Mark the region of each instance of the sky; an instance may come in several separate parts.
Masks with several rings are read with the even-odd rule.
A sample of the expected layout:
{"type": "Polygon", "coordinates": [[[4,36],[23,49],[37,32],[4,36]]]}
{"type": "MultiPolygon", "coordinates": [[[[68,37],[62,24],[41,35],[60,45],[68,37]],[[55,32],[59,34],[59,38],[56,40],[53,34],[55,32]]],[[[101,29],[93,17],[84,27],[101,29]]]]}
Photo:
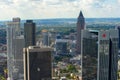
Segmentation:
{"type": "Polygon", "coordinates": [[[120,17],[120,0],[0,0],[0,20],[9,20],[13,18],[14,17],[20,17],[22,19],[40,19],[57,18],[77,18],[79,14],[80,10],[82,11],[84,16],[87,18],[112,18],[110,17],[116,18],[120,17]]]}

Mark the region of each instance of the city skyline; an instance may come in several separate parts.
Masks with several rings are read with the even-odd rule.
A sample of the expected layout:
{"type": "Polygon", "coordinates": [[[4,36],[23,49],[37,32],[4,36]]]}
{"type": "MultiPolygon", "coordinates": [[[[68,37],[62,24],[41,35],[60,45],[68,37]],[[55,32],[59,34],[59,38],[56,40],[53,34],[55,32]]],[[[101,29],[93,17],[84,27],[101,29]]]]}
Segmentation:
{"type": "MultiPolygon", "coordinates": [[[[71,79],[75,78],[79,80],[83,79],[96,80],[117,80],[117,76],[118,71],[120,73],[119,69],[117,69],[118,65],[118,41],[119,39],[118,30],[115,30],[116,25],[111,21],[106,24],[104,19],[104,23],[96,24],[91,21],[92,28],[88,27],[88,24],[86,28],[86,26],[85,19],[82,13],[81,9],[78,17],[76,23],[76,27],[75,24],[68,24],[64,23],[65,21],[56,25],[54,22],[53,22],[52,27],[48,27],[49,23],[46,27],[40,25],[36,29],[36,25],[37,21],[35,22],[32,20],[27,19],[25,23],[21,25],[21,23],[20,18],[14,18],[10,21],[5,24],[6,28],[7,46],[6,44],[7,56],[7,63],[6,70],[8,70],[9,71],[5,73],[9,75],[8,76],[4,76],[4,74],[2,75],[6,78],[10,80],[19,79],[24,77],[24,80],[31,80],[35,79],[36,80],[46,79],[51,79],[55,78],[62,79],[63,77],[66,79],[71,79]],[[45,44],[44,43],[43,40],[47,42],[50,41],[50,46],[45,44]],[[96,28],[97,26],[101,28],[96,32],[96,28]],[[42,33],[46,31],[44,30],[48,30],[49,33],[42,33]],[[101,29],[103,25],[107,29],[101,29]],[[48,35],[50,35],[50,39],[48,40],[48,35]],[[20,26],[24,26],[24,28],[20,28],[20,26]],[[56,29],[61,28],[57,31],[56,29]],[[45,51],[44,52],[44,48],[45,46],[45,51]],[[46,46],[41,45],[44,44],[46,46]],[[47,45],[48,47],[47,49],[46,47],[47,45]],[[24,70],[23,68],[24,65],[24,70]]],[[[52,21],[57,21],[58,20],[54,20],[52,21]]],[[[31,17],[33,17],[32,14],[31,17]]]]}
{"type": "Polygon", "coordinates": [[[0,15],[0,20],[9,20],[13,17],[19,17],[23,19],[40,19],[57,18],[74,18],[78,17],[78,13],[79,13],[81,9],[86,18],[105,18],[103,17],[108,18],[115,17],[113,18],[120,17],[120,11],[118,11],[120,6],[120,0],[54,0],[56,1],[50,0],[1,0],[0,3],[0,8],[1,12],[0,15]]]}

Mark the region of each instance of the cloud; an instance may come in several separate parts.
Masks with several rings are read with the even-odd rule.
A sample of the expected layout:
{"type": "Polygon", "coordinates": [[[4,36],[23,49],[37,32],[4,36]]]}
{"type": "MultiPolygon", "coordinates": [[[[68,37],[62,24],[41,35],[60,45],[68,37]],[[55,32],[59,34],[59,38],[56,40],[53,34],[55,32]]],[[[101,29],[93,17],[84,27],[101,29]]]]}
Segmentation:
{"type": "Polygon", "coordinates": [[[82,10],[86,18],[87,17],[111,17],[111,16],[115,17],[119,17],[120,11],[118,11],[120,6],[120,0],[0,0],[0,9],[1,11],[0,16],[1,14],[0,19],[10,19],[17,16],[23,18],[21,19],[34,18],[59,18],[57,17],[61,18],[65,17],[69,18],[74,17],[76,18],[79,14],[79,11],[82,10]],[[4,16],[3,14],[4,12],[4,16]]]}
{"type": "Polygon", "coordinates": [[[119,5],[120,4],[120,0],[118,0],[119,5]]]}

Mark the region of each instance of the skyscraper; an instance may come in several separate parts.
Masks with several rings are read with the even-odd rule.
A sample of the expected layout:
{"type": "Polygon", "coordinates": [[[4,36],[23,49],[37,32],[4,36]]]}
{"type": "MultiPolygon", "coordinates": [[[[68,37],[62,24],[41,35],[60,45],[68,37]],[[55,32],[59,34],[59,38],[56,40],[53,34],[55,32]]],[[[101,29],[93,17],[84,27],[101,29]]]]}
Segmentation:
{"type": "Polygon", "coordinates": [[[115,27],[118,29],[119,41],[119,45],[118,43],[119,49],[119,54],[117,55],[120,55],[120,26],[115,27]]]}
{"type": "Polygon", "coordinates": [[[15,22],[20,22],[21,19],[18,17],[12,19],[14,23],[15,22]]]}
{"type": "Polygon", "coordinates": [[[32,46],[34,46],[36,43],[35,30],[36,32],[35,28],[36,30],[36,24],[31,20],[27,20],[25,24],[24,22],[24,33],[25,43],[25,47],[32,46]]]}
{"type": "Polygon", "coordinates": [[[24,37],[22,34],[21,36],[17,36],[13,41],[14,41],[14,53],[15,51],[14,58],[14,64],[13,69],[14,67],[14,74],[13,72],[14,76],[13,78],[19,80],[24,78],[23,75],[24,75],[23,64],[23,53],[24,43],[25,45],[24,41],[24,37]]]}
{"type": "Polygon", "coordinates": [[[35,46],[29,46],[28,48],[24,48],[24,80],[52,80],[52,74],[51,69],[52,71],[51,58],[51,53],[52,49],[50,48],[42,48],[35,46]]]}
{"type": "Polygon", "coordinates": [[[81,62],[82,66],[82,80],[97,80],[97,69],[98,65],[97,67],[98,61],[97,63],[98,59],[98,42],[97,44],[98,40],[98,31],[94,30],[82,30],[81,41],[82,42],[81,45],[82,45],[81,48],[81,53],[82,51],[81,56],[82,56],[81,59],[82,57],[81,61],[83,62],[81,62]]]}
{"type": "Polygon", "coordinates": [[[20,34],[20,18],[13,18],[12,21],[10,21],[6,23],[7,27],[13,27],[14,29],[14,34],[15,36],[19,36],[20,34]]]}
{"type": "Polygon", "coordinates": [[[8,74],[8,78],[11,80],[13,76],[13,66],[14,60],[13,62],[14,59],[13,54],[14,54],[13,50],[14,51],[13,49],[14,45],[13,40],[15,36],[14,32],[14,28],[13,27],[9,27],[7,24],[8,28],[7,26],[7,62],[8,74]]]}
{"type": "Polygon", "coordinates": [[[44,46],[49,46],[50,42],[49,44],[49,35],[48,31],[44,29],[43,31],[42,29],[42,40],[43,38],[42,42],[44,46]]]}
{"type": "MultiPolygon", "coordinates": [[[[22,37],[20,37],[20,21],[10,21],[12,22],[8,22],[7,25],[7,60],[8,74],[8,78],[11,80],[13,80],[18,79],[16,80],[21,79],[23,79],[22,76],[19,75],[23,75],[23,60],[22,53],[22,49],[24,46],[24,38],[22,37]]],[[[14,19],[16,19],[15,17],[14,19]]]]}
{"type": "Polygon", "coordinates": [[[76,49],[77,54],[81,54],[81,30],[85,29],[85,20],[83,15],[81,11],[80,12],[77,22],[77,35],[76,39],[77,38],[76,43],[76,47],[77,51],[76,49]]]}
{"type": "Polygon", "coordinates": [[[110,30],[108,31],[100,31],[98,37],[99,35],[98,44],[98,79],[96,80],[117,80],[117,73],[118,57],[118,39],[119,39],[118,35],[118,31],[116,30],[110,30]]]}
{"type": "Polygon", "coordinates": [[[82,80],[117,80],[117,72],[118,56],[118,39],[119,39],[118,35],[118,31],[116,30],[97,31],[92,31],[92,32],[87,30],[83,30],[82,33],[82,44],[81,48],[82,52],[82,62],[81,60],[82,66],[82,80]]]}

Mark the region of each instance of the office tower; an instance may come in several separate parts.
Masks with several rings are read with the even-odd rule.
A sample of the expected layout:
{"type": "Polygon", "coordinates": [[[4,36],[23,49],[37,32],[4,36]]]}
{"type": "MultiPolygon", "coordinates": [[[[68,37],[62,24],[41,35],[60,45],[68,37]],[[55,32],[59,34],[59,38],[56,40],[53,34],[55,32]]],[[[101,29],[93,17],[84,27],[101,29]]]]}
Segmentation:
{"type": "MultiPolygon", "coordinates": [[[[13,36],[14,36],[13,32],[14,30],[12,29],[15,29],[11,27],[7,27],[7,62],[8,74],[8,78],[13,78],[12,77],[13,73],[12,75],[13,67],[13,36]]],[[[10,79],[10,80],[11,80],[12,79],[10,79]]]]}
{"type": "Polygon", "coordinates": [[[49,46],[49,34],[47,30],[42,30],[42,39],[43,37],[42,42],[44,46],[49,46]]]}
{"type": "Polygon", "coordinates": [[[82,80],[117,80],[117,72],[118,56],[118,31],[116,30],[99,31],[94,31],[83,30],[82,33],[82,38],[81,36],[82,44],[81,48],[82,56],[82,62],[81,60],[82,66],[82,80]]]}
{"type": "Polygon", "coordinates": [[[119,41],[118,45],[119,47],[119,54],[117,55],[120,55],[120,26],[115,27],[118,29],[119,41]]]}
{"type": "Polygon", "coordinates": [[[25,47],[32,46],[36,44],[36,40],[35,37],[36,39],[35,35],[35,31],[36,27],[35,23],[31,20],[27,20],[25,24],[24,22],[24,33],[25,43],[25,47]]]}
{"type": "Polygon", "coordinates": [[[13,28],[12,27],[8,27],[7,30],[7,62],[8,74],[8,78],[11,80],[10,78],[12,78],[12,73],[13,67],[12,69],[13,60],[12,53],[12,49],[13,43],[12,45],[13,41],[13,28]]]}
{"type": "Polygon", "coordinates": [[[98,57],[98,42],[97,44],[98,40],[98,31],[94,30],[82,30],[81,41],[82,42],[81,45],[81,57],[82,55],[81,60],[81,62],[82,66],[81,64],[82,68],[82,80],[97,80],[97,67],[98,61],[97,63],[98,57]]]}
{"type": "Polygon", "coordinates": [[[20,18],[13,18],[12,21],[8,22],[7,21],[7,26],[12,27],[15,29],[14,34],[16,35],[14,36],[19,36],[20,34],[20,18]],[[18,21],[18,19],[19,19],[19,20],[18,21]]]}
{"type": "Polygon", "coordinates": [[[19,22],[15,21],[17,22],[12,21],[10,22],[8,22],[7,25],[7,60],[8,74],[8,78],[10,78],[10,80],[21,79],[23,79],[21,75],[23,74],[23,69],[22,71],[23,67],[21,59],[22,60],[23,59],[22,54],[22,50],[24,43],[24,38],[21,38],[19,32],[20,34],[19,26],[20,28],[20,20],[19,22]],[[22,66],[19,66],[20,65],[22,66]]]}
{"type": "Polygon", "coordinates": [[[23,74],[24,76],[23,63],[23,53],[24,43],[25,45],[24,41],[24,37],[22,34],[21,36],[17,36],[14,40],[13,38],[14,43],[13,41],[14,45],[14,64],[13,69],[14,67],[13,74],[14,74],[13,79],[17,80],[16,79],[18,80],[21,79],[23,80],[24,79],[23,74]]]}
{"type": "Polygon", "coordinates": [[[76,44],[76,50],[77,54],[81,54],[81,30],[85,29],[85,20],[83,15],[81,11],[80,10],[79,18],[78,16],[77,23],[77,31],[76,44]]]}
{"type": "Polygon", "coordinates": [[[117,80],[117,72],[118,56],[118,39],[119,39],[118,35],[118,31],[116,30],[110,30],[108,31],[100,31],[98,37],[99,37],[98,42],[98,79],[96,80],[117,80]]]}
{"type": "Polygon", "coordinates": [[[51,62],[51,53],[52,49],[50,48],[44,48],[40,47],[42,48],[35,46],[29,46],[28,48],[24,48],[23,52],[24,50],[24,80],[52,80],[52,76],[51,78],[52,72],[51,73],[52,69],[51,65],[52,67],[51,62]]]}
{"type": "Polygon", "coordinates": [[[7,28],[6,32],[7,30],[7,63],[8,73],[8,77],[11,78],[13,77],[13,66],[14,62],[13,59],[14,49],[13,51],[14,46],[13,39],[18,35],[19,31],[18,28],[19,30],[18,26],[19,28],[19,23],[17,22],[10,21],[12,22],[7,22],[6,24],[7,28]]]}
{"type": "Polygon", "coordinates": [[[68,44],[68,40],[64,39],[56,39],[55,44],[56,53],[59,54],[65,54],[69,51],[67,51],[68,44]]]}
{"type": "Polygon", "coordinates": [[[18,17],[12,19],[14,23],[15,22],[20,22],[22,20],[18,17]]]}

